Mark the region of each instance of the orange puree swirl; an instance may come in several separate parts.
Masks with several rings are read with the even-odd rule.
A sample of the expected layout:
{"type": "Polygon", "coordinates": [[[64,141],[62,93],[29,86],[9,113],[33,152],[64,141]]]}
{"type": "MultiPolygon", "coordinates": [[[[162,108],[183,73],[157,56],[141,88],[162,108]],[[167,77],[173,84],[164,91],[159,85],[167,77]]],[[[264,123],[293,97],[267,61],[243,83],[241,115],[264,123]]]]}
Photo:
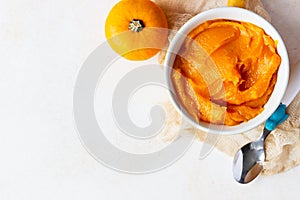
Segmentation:
{"type": "Polygon", "coordinates": [[[276,43],[270,36],[265,33],[263,29],[251,23],[226,20],[211,20],[200,25],[190,32],[174,62],[171,78],[178,99],[182,105],[195,121],[203,121],[216,124],[235,125],[245,122],[255,117],[262,112],[266,103],[271,95],[277,80],[277,72],[281,62],[281,59],[277,52],[276,43]]]}

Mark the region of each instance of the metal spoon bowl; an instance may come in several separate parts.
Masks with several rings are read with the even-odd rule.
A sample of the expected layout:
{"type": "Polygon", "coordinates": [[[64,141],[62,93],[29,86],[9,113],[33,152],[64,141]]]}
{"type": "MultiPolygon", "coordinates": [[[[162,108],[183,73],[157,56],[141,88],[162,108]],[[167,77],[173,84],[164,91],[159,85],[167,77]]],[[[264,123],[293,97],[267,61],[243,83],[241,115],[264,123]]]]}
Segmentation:
{"type": "Polygon", "coordinates": [[[270,131],[265,128],[264,129],[263,133],[259,139],[253,142],[251,142],[243,146],[236,154],[234,158],[233,165],[233,175],[236,181],[242,184],[251,182],[253,180],[259,175],[263,168],[263,163],[265,159],[264,146],[264,141],[271,131],[270,131]]]}

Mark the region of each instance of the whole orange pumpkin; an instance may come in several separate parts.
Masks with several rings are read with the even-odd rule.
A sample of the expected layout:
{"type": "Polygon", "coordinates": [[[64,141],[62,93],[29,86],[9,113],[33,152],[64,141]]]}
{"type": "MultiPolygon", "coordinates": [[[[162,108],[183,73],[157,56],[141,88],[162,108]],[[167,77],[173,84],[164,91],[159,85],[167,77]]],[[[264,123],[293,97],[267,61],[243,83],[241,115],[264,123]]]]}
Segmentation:
{"type": "Polygon", "coordinates": [[[113,7],[106,20],[105,27],[105,33],[109,43],[113,50],[114,50],[119,54],[129,60],[145,60],[150,58],[160,51],[164,45],[168,34],[168,27],[166,17],[164,13],[160,8],[160,7],[150,0],[122,0],[113,7]]]}

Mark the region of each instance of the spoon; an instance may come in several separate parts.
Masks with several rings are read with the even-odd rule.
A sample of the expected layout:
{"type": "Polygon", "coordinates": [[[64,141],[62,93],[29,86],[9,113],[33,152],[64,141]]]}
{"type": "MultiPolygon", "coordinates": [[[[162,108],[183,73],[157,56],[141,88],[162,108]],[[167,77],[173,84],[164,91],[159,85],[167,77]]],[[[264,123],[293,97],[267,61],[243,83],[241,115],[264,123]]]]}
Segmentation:
{"type": "Polygon", "coordinates": [[[264,127],[263,132],[259,138],[255,141],[249,143],[245,145],[239,150],[237,152],[234,157],[233,164],[233,175],[235,180],[240,183],[245,184],[250,182],[256,178],[261,172],[263,168],[263,164],[265,160],[264,142],[267,137],[276,127],[278,125],[284,122],[288,118],[288,114],[286,114],[286,106],[290,104],[290,102],[294,99],[297,94],[299,90],[300,83],[300,79],[298,78],[300,74],[300,65],[295,69],[290,78],[290,82],[281,104],[279,106],[276,110],[266,122],[264,127]]]}

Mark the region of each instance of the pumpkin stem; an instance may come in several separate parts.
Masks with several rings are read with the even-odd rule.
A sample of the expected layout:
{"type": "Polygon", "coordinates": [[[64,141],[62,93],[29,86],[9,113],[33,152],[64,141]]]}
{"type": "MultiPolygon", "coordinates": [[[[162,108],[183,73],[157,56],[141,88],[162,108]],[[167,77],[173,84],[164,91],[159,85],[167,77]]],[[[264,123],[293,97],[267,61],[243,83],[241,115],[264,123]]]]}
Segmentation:
{"type": "Polygon", "coordinates": [[[142,20],[137,19],[133,19],[131,22],[130,20],[129,27],[128,26],[129,30],[133,31],[134,32],[138,32],[142,31],[142,30],[145,26],[142,20]]]}

